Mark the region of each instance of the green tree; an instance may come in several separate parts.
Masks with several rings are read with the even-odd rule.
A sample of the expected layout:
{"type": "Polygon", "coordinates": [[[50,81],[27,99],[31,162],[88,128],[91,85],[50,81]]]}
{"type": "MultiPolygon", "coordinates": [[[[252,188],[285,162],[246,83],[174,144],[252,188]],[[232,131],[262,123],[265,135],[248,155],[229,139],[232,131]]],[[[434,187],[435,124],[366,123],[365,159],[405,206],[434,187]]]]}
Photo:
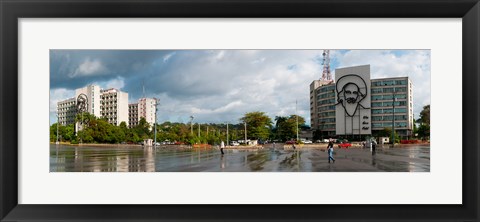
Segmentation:
{"type": "Polygon", "coordinates": [[[393,128],[385,128],[381,130],[380,130],[377,135],[379,137],[391,137],[392,129],[393,128]]]}
{"type": "Polygon", "coordinates": [[[420,125],[417,131],[418,132],[418,136],[424,140],[429,139],[430,135],[430,105],[426,105],[420,113],[420,117],[417,121],[421,124],[420,125]]]}
{"type": "Polygon", "coordinates": [[[264,112],[260,112],[256,111],[258,112],[250,112],[245,114],[244,117],[240,118],[240,121],[246,123],[247,125],[247,137],[253,139],[262,139],[264,140],[269,138],[270,128],[272,125],[272,121],[264,112]]]}
{"type": "Polygon", "coordinates": [[[68,125],[63,127],[63,129],[60,135],[62,136],[60,137],[62,140],[63,141],[71,141],[76,139],[75,130],[75,124],[70,124],[68,125]]]}
{"type": "Polygon", "coordinates": [[[424,106],[422,111],[420,113],[420,121],[418,121],[422,124],[430,126],[430,105],[425,105],[427,106],[424,106]]]}
{"type": "Polygon", "coordinates": [[[276,132],[278,136],[278,138],[284,141],[287,140],[291,139],[296,138],[297,130],[301,126],[305,124],[305,120],[302,116],[298,116],[298,126],[297,123],[297,115],[291,115],[288,117],[276,117],[276,132]]]}
{"type": "MultiPolygon", "coordinates": [[[[389,137],[387,138],[391,139],[392,133],[392,128],[386,127],[388,128],[385,128],[379,131],[375,136],[376,137],[389,137]]],[[[395,131],[394,135],[395,141],[396,143],[400,142],[400,137],[395,131]]]]}
{"type": "Polygon", "coordinates": [[[55,142],[57,139],[57,123],[55,123],[51,125],[50,128],[50,142],[55,142]]]}
{"type": "Polygon", "coordinates": [[[152,138],[152,137],[150,133],[150,125],[146,120],[144,117],[141,117],[138,125],[132,128],[132,130],[140,139],[141,140],[145,139],[152,138]]]}

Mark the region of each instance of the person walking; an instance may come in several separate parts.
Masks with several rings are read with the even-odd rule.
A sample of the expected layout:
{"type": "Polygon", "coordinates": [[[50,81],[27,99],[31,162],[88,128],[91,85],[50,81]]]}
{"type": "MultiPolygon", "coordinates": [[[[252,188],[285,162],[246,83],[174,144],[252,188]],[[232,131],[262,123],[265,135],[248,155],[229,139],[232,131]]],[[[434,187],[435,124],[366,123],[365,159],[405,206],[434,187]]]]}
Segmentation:
{"type": "Polygon", "coordinates": [[[333,157],[333,146],[334,146],[332,141],[330,141],[327,147],[328,157],[328,163],[329,161],[329,164],[332,159],[334,164],[335,163],[335,159],[333,157]]]}
{"type": "Polygon", "coordinates": [[[223,150],[225,147],[225,145],[223,141],[221,141],[220,150],[222,155],[224,155],[224,151],[223,150]]]}
{"type": "Polygon", "coordinates": [[[376,154],[376,142],[374,139],[371,144],[372,150],[372,156],[376,154]]]}

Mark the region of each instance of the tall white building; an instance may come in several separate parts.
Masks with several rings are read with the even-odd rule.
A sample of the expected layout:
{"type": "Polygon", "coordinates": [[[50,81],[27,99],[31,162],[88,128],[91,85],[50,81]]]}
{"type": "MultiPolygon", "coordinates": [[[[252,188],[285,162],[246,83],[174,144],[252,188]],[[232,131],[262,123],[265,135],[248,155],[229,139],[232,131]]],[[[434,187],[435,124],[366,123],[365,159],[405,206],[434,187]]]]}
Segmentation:
{"type": "Polygon", "coordinates": [[[128,127],[131,128],[138,125],[139,121],[139,116],[138,103],[128,104],[129,110],[128,109],[129,115],[129,122],[128,127]]]}
{"type": "Polygon", "coordinates": [[[318,131],[318,133],[321,137],[330,136],[334,136],[336,127],[335,122],[335,103],[336,105],[335,83],[331,81],[314,80],[310,86],[310,100],[311,122],[311,128],[318,131]]]}
{"type": "Polygon", "coordinates": [[[413,130],[413,86],[409,77],[397,77],[395,78],[372,79],[372,88],[371,93],[372,105],[372,131],[377,132],[386,128],[392,128],[394,122],[395,124],[395,130],[399,136],[403,138],[405,137],[412,136],[413,130]]]}
{"type": "Polygon", "coordinates": [[[375,135],[386,128],[391,128],[395,123],[395,132],[402,138],[407,138],[413,134],[413,85],[409,77],[399,77],[375,79],[370,79],[369,74],[369,65],[365,66],[361,66],[341,68],[336,70],[337,82],[324,83],[319,80],[314,80],[310,85],[310,100],[311,122],[312,129],[316,131],[318,136],[326,138],[338,135],[369,135],[367,131],[371,129],[371,134],[375,135]],[[347,95],[347,93],[353,93],[357,99],[361,106],[356,107],[348,104],[344,99],[338,97],[347,95]],[[344,81],[339,83],[338,79],[343,76],[348,76],[344,81]],[[340,131],[338,129],[343,127],[345,129],[340,131]],[[351,112],[345,115],[345,111],[351,112]]]}
{"type": "Polygon", "coordinates": [[[57,105],[58,122],[62,125],[64,126],[75,123],[76,107],[76,98],[69,98],[69,99],[62,101],[58,102],[57,105]]]}
{"type": "MultiPolygon", "coordinates": [[[[66,125],[75,123],[75,117],[78,112],[78,105],[80,100],[86,100],[85,111],[99,118],[105,118],[110,123],[116,125],[120,125],[121,122],[125,122],[127,126],[130,126],[129,110],[128,97],[128,93],[113,88],[107,89],[102,89],[96,85],[88,85],[88,86],[81,88],[75,90],[75,97],[57,103],[57,109],[60,124],[66,125]]],[[[140,104],[142,105],[141,116],[145,117],[149,121],[154,122],[154,109],[152,110],[149,104],[151,104],[153,99],[139,100],[136,110],[140,115],[140,104]]]]}
{"type": "Polygon", "coordinates": [[[101,116],[100,111],[101,90],[99,86],[95,85],[89,85],[87,86],[82,88],[76,89],[75,99],[79,100],[78,99],[78,97],[83,94],[87,96],[87,108],[86,112],[87,112],[94,115],[94,116],[99,117],[101,116]]]}
{"type": "Polygon", "coordinates": [[[129,118],[130,122],[129,127],[134,127],[139,124],[140,118],[143,118],[142,117],[146,119],[147,123],[149,123],[151,127],[154,126],[155,122],[156,100],[153,98],[140,98],[137,103],[129,104],[129,118]]]}
{"type": "Polygon", "coordinates": [[[110,123],[118,126],[121,122],[125,122],[129,126],[128,107],[128,93],[120,91],[121,90],[111,88],[109,89],[101,90],[101,100],[100,109],[101,109],[100,113],[101,117],[106,119],[110,123]]]}

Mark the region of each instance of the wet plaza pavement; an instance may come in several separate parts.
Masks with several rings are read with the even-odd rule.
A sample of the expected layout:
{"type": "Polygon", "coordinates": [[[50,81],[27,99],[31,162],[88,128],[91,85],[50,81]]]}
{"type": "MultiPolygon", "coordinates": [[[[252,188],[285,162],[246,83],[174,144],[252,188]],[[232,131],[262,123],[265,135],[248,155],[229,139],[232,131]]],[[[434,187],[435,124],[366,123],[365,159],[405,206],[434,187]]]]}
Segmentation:
{"type": "Polygon", "coordinates": [[[262,149],[254,150],[226,149],[223,156],[218,149],[181,149],[168,147],[146,148],[138,146],[90,146],[86,145],[80,146],[58,145],[50,144],[50,172],[57,172],[386,172],[430,172],[430,147],[426,145],[421,145],[381,149],[377,149],[376,155],[372,155],[369,149],[354,148],[348,149],[335,149],[335,163],[328,163],[328,154],[322,149],[312,149],[308,148],[293,150],[278,149],[284,147],[279,144],[274,148],[270,145],[262,149]]]}

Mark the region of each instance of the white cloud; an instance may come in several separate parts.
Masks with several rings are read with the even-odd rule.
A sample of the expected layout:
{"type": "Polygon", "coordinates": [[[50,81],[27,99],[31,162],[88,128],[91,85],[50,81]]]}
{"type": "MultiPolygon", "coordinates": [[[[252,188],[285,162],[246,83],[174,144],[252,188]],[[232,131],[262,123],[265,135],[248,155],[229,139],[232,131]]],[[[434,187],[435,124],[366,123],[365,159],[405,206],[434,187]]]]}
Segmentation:
{"type": "Polygon", "coordinates": [[[84,61],[84,62],[79,65],[75,70],[75,71],[68,76],[72,78],[79,76],[89,76],[101,74],[106,74],[107,69],[106,68],[102,63],[100,60],[93,60],[87,57],[84,61]]]}
{"type": "MultiPolygon", "coordinates": [[[[147,96],[160,98],[159,121],[189,121],[189,116],[195,114],[195,121],[203,123],[210,122],[235,122],[248,111],[263,111],[273,118],[277,115],[289,116],[295,113],[295,101],[298,101],[298,113],[310,123],[309,86],[312,81],[320,78],[322,73],[321,59],[323,50],[182,50],[180,51],[159,53],[159,56],[147,61],[159,61],[150,63],[140,59],[128,64],[127,59],[115,66],[113,62],[102,64],[112,56],[92,59],[87,56],[78,60],[78,65],[73,66],[75,71],[73,76],[88,76],[97,84],[104,88],[115,88],[122,89],[129,93],[129,99],[133,101],[142,94],[142,79],[145,79],[147,96]],[[111,73],[117,74],[105,81],[106,76],[99,76],[95,81],[93,77],[111,73]],[[133,64],[134,69],[126,69],[122,65],[131,67],[133,64]],[[109,64],[108,71],[105,64],[109,64]]],[[[414,85],[414,111],[417,118],[423,105],[430,103],[430,50],[420,50],[391,51],[383,50],[354,50],[350,51],[330,50],[332,73],[338,67],[371,64],[372,78],[403,76],[410,76],[414,85]]],[[[117,57],[128,58],[119,51],[117,57]]],[[[134,58],[142,58],[142,53],[138,52],[134,58]]]]}
{"type": "Polygon", "coordinates": [[[413,84],[413,101],[415,118],[417,118],[424,105],[430,104],[431,94],[430,88],[431,84],[430,61],[430,50],[405,50],[399,51],[377,50],[353,50],[342,54],[338,52],[334,54],[335,58],[339,63],[338,67],[343,67],[370,64],[371,72],[371,78],[401,77],[408,76],[411,80],[413,84]]]}
{"type": "Polygon", "coordinates": [[[119,77],[105,81],[99,82],[95,82],[92,84],[98,85],[102,88],[105,89],[114,88],[119,89],[121,90],[125,85],[125,80],[123,77],[117,76],[119,77]]]}
{"type": "Polygon", "coordinates": [[[163,57],[163,61],[164,63],[168,62],[168,61],[172,56],[176,54],[177,53],[173,52],[171,53],[170,53],[166,55],[163,57]]]}
{"type": "Polygon", "coordinates": [[[50,101],[49,108],[50,112],[56,112],[57,104],[60,101],[67,100],[65,99],[71,98],[75,96],[75,90],[70,90],[63,88],[60,88],[56,89],[50,90],[50,101]]]}
{"type": "Polygon", "coordinates": [[[295,99],[299,102],[298,113],[304,115],[307,120],[309,116],[309,85],[321,71],[321,66],[313,58],[321,54],[322,50],[262,50],[258,51],[244,50],[226,50],[221,52],[215,51],[206,52],[202,55],[195,54],[195,56],[179,53],[175,56],[188,58],[188,63],[171,64],[173,69],[165,72],[165,76],[155,81],[159,83],[168,82],[165,87],[158,86],[165,92],[162,99],[164,105],[159,109],[164,111],[163,115],[159,115],[160,120],[176,121],[180,118],[188,122],[188,115],[195,114],[195,121],[204,122],[236,122],[245,112],[258,111],[263,111],[273,118],[277,115],[291,115],[295,113],[295,99]]]}

